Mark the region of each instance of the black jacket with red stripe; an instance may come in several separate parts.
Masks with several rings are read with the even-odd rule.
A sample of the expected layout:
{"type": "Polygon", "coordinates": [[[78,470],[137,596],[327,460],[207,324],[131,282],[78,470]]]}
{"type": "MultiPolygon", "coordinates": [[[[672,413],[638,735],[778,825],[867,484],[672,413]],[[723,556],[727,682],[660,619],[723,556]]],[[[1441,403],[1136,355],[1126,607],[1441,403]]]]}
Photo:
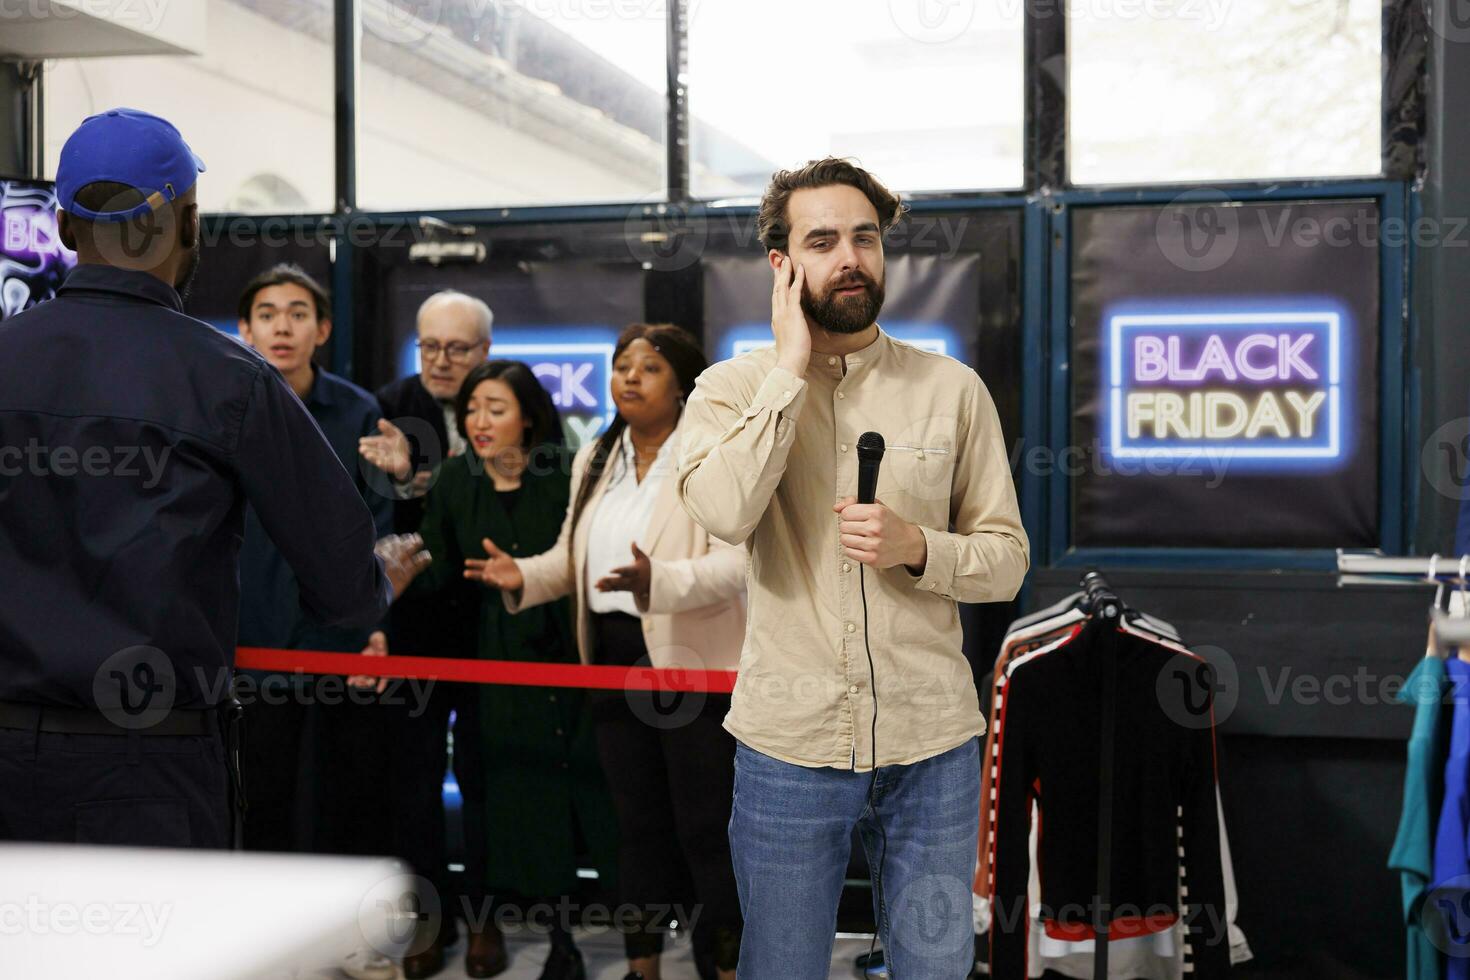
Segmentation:
{"type": "Polygon", "coordinates": [[[1029,838],[1032,800],[1038,804],[1038,866],[1043,928],[1056,939],[1091,939],[1097,874],[1101,714],[1108,656],[1116,658],[1116,677],[1110,894],[1112,939],[1121,939],[1171,928],[1181,915],[1187,924],[1185,957],[1197,978],[1223,977],[1229,969],[1229,943],[1219,845],[1213,719],[1213,673],[1202,658],[1122,631],[1114,622],[1095,619],[1068,643],[1014,668],[998,711],[1000,748],[996,806],[990,968],[996,980],[1023,980],[1027,977],[1029,838]]]}

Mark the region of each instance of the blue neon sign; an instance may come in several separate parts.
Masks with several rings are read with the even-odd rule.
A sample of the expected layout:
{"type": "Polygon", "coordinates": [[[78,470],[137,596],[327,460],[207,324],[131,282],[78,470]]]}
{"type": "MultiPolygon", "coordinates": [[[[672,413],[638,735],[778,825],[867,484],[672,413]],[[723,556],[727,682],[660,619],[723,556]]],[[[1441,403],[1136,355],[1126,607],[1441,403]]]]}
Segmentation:
{"type": "Polygon", "coordinates": [[[1104,317],[1104,447],[1116,459],[1222,459],[1252,461],[1261,468],[1336,463],[1347,450],[1347,314],[1332,303],[1220,309],[1114,308],[1104,317]]]}

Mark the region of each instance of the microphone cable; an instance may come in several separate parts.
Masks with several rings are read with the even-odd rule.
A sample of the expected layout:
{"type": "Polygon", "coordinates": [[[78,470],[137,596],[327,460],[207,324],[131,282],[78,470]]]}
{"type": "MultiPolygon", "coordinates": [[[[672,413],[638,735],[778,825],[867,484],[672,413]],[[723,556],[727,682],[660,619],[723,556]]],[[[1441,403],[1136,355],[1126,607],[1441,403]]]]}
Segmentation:
{"type": "MultiPolygon", "coordinates": [[[[860,592],[862,601],[864,643],[870,671],[870,684],[873,707],[871,734],[871,749],[872,777],[868,791],[868,806],[880,831],[881,842],[878,866],[874,873],[873,884],[876,901],[875,931],[872,939],[864,972],[866,978],[871,967],[877,940],[887,916],[886,904],[883,895],[883,869],[886,859],[887,840],[886,829],[877,810],[875,794],[878,769],[876,758],[876,727],[878,708],[875,671],[869,638],[869,624],[865,585],[865,565],[859,561],[860,592]]],[[[889,976],[885,946],[885,959],[882,976],[889,976]]]]}

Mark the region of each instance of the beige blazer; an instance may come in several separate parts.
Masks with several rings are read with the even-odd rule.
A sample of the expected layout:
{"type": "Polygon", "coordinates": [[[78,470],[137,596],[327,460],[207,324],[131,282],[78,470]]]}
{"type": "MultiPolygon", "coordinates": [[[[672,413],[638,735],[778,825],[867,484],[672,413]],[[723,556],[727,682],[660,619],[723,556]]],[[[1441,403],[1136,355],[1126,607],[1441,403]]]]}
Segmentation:
{"type": "MultiPolygon", "coordinates": [[[[744,640],[746,616],[744,596],[747,566],[747,550],[712,537],[686,513],[675,496],[676,473],[671,471],[665,479],[639,546],[651,560],[651,586],[646,609],[640,604],[645,641],[653,666],[692,669],[737,669],[744,640]]],[[[595,663],[594,642],[586,591],[590,587],[585,574],[588,535],[606,482],[607,469],[590,496],[575,535],[571,533],[570,507],[556,544],[547,553],[515,560],[525,581],[521,591],[501,593],[510,613],[573,594],[578,649],[582,663],[595,663]]],[[[588,443],[575,455],[571,477],[571,501],[576,501],[594,444],[588,443]]],[[[679,459],[678,443],[670,447],[674,459],[679,459]]],[[[669,438],[678,440],[678,429],[669,438]]]]}

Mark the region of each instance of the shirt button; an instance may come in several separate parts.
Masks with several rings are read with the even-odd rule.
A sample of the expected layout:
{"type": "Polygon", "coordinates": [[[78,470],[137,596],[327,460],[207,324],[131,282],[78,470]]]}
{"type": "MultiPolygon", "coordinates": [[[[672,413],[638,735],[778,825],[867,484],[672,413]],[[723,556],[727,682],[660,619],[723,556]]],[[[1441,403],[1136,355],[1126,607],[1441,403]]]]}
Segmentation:
{"type": "Polygon", "coordinates": [[[553,703],[557,702],[557,696],[554,694],[549,694],[549,701],[553,703]]]}
{"type": "Polygon", "coordinates": [[[558,737],[564,734],[564,733],[562,728],[559,727],[555,729],[555,733],[558,737]]]}
{"type": "Polygon", "coordinates": [[[828,361],[828,365],[836,365],[838,360],[836,356],[829,356],[828,361]]]}
{"type": "Polygon", "coordinates": [[[840,400],[845,398],[845,392],[838,391],[836,397],[840,400]]]}
{"type": "Polygon", "coordinates": [[[841,444],[839,447],[840,452],[844,453],[848,451],[848,447],[847,444],[841,444]]]}
{"type": "Polygon", "coordinates": [[[789,399],[792,397],[792,393],[788,390],[789,391],[784,391],[782,395],[783,399],[789,399]]]}
{"type": "Polygon", "coordinates": [[[844,562],[842,565],[842,572],[850,572],[851,567],[849,563],[844,562]]]}
{"type": "Polygon", "coordinates": [[[849,694],[856,694],[860,691],[857,685],[850,685],[849,690],[849,694]]]}
{"type": "Polygon", "coordinates": [[[849,622],[845,626],[846,632],[851,633],[855,632],[856,627],[854,623],[849,622]]]}
{"type": "Polygon", "coordinates": [[[916,458],[921,460],[925,458],[925,454],[923,450],[917,450],[916,453],[916,458]]]}

